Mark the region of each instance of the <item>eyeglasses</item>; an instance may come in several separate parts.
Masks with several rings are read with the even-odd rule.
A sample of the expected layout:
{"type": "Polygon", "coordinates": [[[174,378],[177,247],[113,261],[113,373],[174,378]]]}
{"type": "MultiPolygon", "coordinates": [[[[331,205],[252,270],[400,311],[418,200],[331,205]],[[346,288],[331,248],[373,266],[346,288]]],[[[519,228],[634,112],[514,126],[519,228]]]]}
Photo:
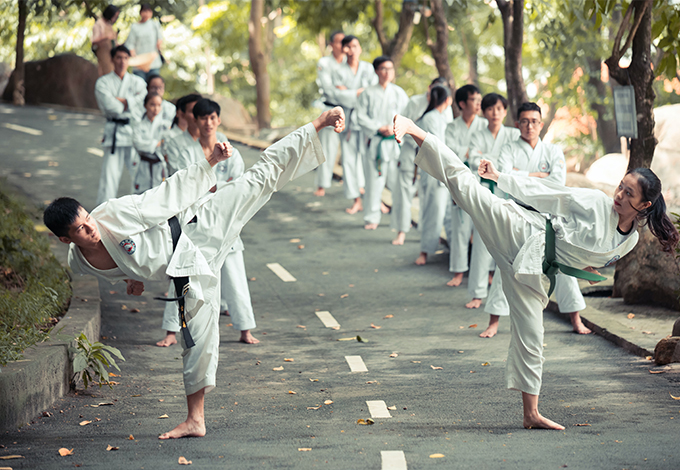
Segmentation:
{"type": "Polygon", "coordinates": [[[541,123],[541,121],[533,119],[534,120],[525,119],[521,119],[519,122],[520,126],[525,127],[533,126],[534,127],[538,127],[541,123]]]}
{"type": "Polygon", "coordinates": [[[393,71],[394,69],[394,67],[380,67],[379,66],[378,71],[393,71]]]}

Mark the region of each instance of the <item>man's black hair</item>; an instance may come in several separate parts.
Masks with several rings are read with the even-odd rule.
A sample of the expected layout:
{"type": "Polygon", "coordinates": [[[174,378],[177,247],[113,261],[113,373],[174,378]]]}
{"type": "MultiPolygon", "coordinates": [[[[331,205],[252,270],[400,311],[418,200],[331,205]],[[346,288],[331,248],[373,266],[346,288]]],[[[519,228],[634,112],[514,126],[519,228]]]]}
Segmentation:
{"type": "Polygon", "coordinates": [[[213,112],[217,114],[218,118],[220,115],[221,109],[218,103],[212,100],[206,98],[202,98],[196,102],[193,108],[193,114],[195,118],[211,115],[213,112]]]}
{"type": "Polygon", "coordinates": [[[143,11],[148,10],[153,12],[153,10],[150,4],[148,3],[141,3],[140,6],[140,13],[143,11]]]}
{"type": "Polygon", "coordinates": [[[77,200],[69,197],[61,197],[51,202],[45,210],[43,216],[43,223],[58,237],[67,237],[69,234],[69,228],[74,222],[79,213],[82,206],[77,200]]]}
{"type": "Polygon", "coordinates": [[[348,45],[351,41],[356,39],[356,40],[360,42],[358,38],[356,36],[352,35],[347,35],[343,38],[342,43],[342,47],[344,47],[348,45]]]}
{"type": "Polygon", "coordinates": [[[466,84],[456,90],[455,96],[455,100],[456,104],[460,108],[459,102],[467,102],[470,96],[476,94],[481,94],[480,90],[474,85],[470,84],[466,84]]]}
{"type": "MultiPolygon", "coordinates": [[[[343,31],[339,30],[336,30],[331,33],[329,37],[329,44],[333,42],[336,35],[341,34],[345,35],[344,34],[343,31]]],[[[344,47],[344,44],[343,45],[344,47]]]]}
{"type": "Polygon", "coordinates": [[[120,10],[117,6],[113,5],[108,5],[104,10],[102,14],[103,18],[109,21],[111,21],[120,10]]]}
{"type": "Polygon", "coordinates": [[[165,81],[161,75],[155,73],[147,77],[147,88],[151,82],[155,79],[160,79],[165,85],[165,81]]]}
{"type": "Polygon", "coordinates": [[[179,110],[186,113],[186,106],[190,103],[199,101],[202,97],[201,95],[196,93],[192,93],[184,96],[179,99],[178,100],[176,105],[179,110]]]}
{"type": "Polygon", "coordinates": [[[535,103],[533,102],[524,102],[518,107],[517,114],[517,121],[519,121],[521,116],[522,112],[532,111],[536,111],[542,116],[541,108],[535,103]]]}
{"type": "Polygon", "coordinates": [[[436,85],[439,85],[448,87],[448,81],[445,77],[441,76],[440,76],[431,81],[430,87],[432,87],[436,85]]]}
{"type": "Polygon", "coordinates": [[[112,59],[114,58],[117,52],[122,52],[126,53],[129,58],[131,55],[130,50],[124,45],[119,45],[113,48],[112,47],[110,54],[112,59]]]}
{"type": "Polygon", "coordinates": [[[503,96],[499,94],[495,93],[489,93],[483,97],[481,104],[482,111],[485,111],[486,109],[494,106],[500,101],[507,111],[508,103],[507,99],[503,96]]]}
{"type": "Polygon", "coordinates": [[[374,58],[373,65],[374,69],[377,73],[378,68],[384,63],[386,62],[390,62],[394,63],[392,59],[388,56],[380,56],[375,59],[374,58]]]}

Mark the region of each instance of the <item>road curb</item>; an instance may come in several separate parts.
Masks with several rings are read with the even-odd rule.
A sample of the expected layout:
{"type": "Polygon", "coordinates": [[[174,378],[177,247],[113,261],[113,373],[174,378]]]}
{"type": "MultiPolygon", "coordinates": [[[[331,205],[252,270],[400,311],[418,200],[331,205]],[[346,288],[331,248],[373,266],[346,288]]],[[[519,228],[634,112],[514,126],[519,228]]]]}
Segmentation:
{"type": "Polygon", "coordinates": [[[76,342],[63,339],[77,336],[83,331],[92,343],[99,338],[101,320],[100,299],[98,282],[95,278],[78,276],[72,279],[71,283],[73,294],[69,308],[65,315],[53,329],[49,340],[26,350],[23,359],[9,364],[0,371],[0,431],[11,430],[29,423],[35,417],[48,408],[59,398],[68,392],[72,368],[68,355],[68,346],[76,342]]]}

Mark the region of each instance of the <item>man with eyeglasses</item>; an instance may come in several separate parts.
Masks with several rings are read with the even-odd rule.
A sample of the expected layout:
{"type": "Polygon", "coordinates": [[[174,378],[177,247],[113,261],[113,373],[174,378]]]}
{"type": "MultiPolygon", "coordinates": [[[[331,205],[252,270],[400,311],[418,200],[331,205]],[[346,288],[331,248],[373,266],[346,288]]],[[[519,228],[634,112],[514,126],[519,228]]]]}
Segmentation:
{"type": "MultiPolygon", "coordinates": [[[[564,155],[561,149],[555,145],[543,142],[540,137],[540,133],[544,125],[540,108],[535,102],[525,102],[518,108],[516,126],[520,131],[520,138],[505,145],[501,150],[498,162],[499,172],[541,178],[561,185],[566,185],[566,164],[564,155]]],[[[579,313],[586,305],[582,295],[576,278],[559,273],[556,278],[555,296],[560,312],[569,312],[571,322],[575,332],[581,334],[588,334],[592,331],[583,325],[579,313]]],[[[485,311],[493,315],[508,316],[508,309],[507,302],[502,299],[503,295],[501,285],[500,276],[494,276],[485,311]],[[490,306],[496,306],[497,311],[490,311],[490,306]]]]}

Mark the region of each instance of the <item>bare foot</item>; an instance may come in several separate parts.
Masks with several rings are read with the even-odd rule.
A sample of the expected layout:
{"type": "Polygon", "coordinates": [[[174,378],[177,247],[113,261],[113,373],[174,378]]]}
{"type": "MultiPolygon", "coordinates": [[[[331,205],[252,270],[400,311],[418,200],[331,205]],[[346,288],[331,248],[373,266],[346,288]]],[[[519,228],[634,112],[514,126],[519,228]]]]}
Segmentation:
{"type": "Polygon", "coordinates": [[[174,344],[177,344],[176,335],[176,334],[177,333],[168,331],[166,334],[166,337],[162,340],[156,343],[157,346],[162,347],[168,347],[174,344]]]}
{"type": "Polygon", "coordinates": [[[362,186],[359,190],[360,194],[363,195],[365,194],[365,188],[363,187],[362,186]]]}
{"type": "Polygon", "coordinates": [[[496,335],[497,333],[499,322],[499,315],[490,315],[490,319],[488,327],[482,332],[479,336],[483,338],[490,338],[496,335]]]}
{"type": "Polygon", "coordinates": [[[221,315],[230,316],[230,315],[229,311],[225,309],[225,311],[224,309],[221,313],[221,315]]]}
{"type": "Polygon", "coordinates": [[[565,430],[564,426],[554,422],[544,417],[537,412],[535,414],[529,417],[525,416],[523,420],[523,426],[527,429],[542,429],[565,430]]]}
{"type": "Polygon", "coordinates": [[[494,277],[494,272],[490,272],[489,275],[488,283],[490,287],[491,283],[492,285],[493,275],[494,277]]]}
{"type": "Polygon", "coordinates": [[[580,316],[578,312],[572,312],[568,315],[570,315],[570,319],[573,327],[573,331],[579,334],[584,334],[582,335],[590,334],[592,331],[583,324],[580,316]]]}
{"type": "Polygon", "coordinates": [[[318,189],[313,192],[313,195],[318,197],[322,197],[325,196],[325,189],[321,187],[318,188],[318,189]]]}
{"type": "Polygon", "coordinates": [[[398,232],[397,236],[392,242],[393,245],[404,245],[405,239],[405,232],[401,231],[399,232],[398,232]]]}
{"type": "Polygon", "coordinates": [[[357,213],[358,212],[363,210],[363,207],[362,203],[361,198],[356,198],[353,203],[352,207],[346,209],[347,213],[352,215],[357,213]]]}
{"type": "Polygon", "coordinates": [[[415,264],[418,265],[425,265],[427,261],[427,253],[423,252],[422,251],[416,260],[415,259],[415,264]]]}
{"type": "Polygon", "coordinates": [[[330,126],[334,127],[334,131],[337,133],[341,133],[344,129],[345,123],[345,117],[343,109],[339,105],[329,110],[324,112],[312,122],[317,132],[323,128],[330,126]]]}
{"type": "Polygon", "coordinates": [[[376,230],[378,226],[378,224],[376,223],[368,223],[364,225],[364,229],[369,230],[376,230]]]}
{"type": "Polygon", "coordinates": [[[459,287],[462,282],[464,273],[456,273],[451,280],[447,282],[447,286],[454,287],[459,287]]]}
{"type": "Polygon", "coordinates": [[[389,214],[390,210],[390,208],[382,202],[381,203],[381,212],[384,214],[389,214]]]}
{"type": "Polygon", "coordinates": [[[241,335],[239,341],[243,343],[250,344],[256,344],[260,342],[260,341],[253,336],[250,332],[249,330],[243,330],[242,332],[241,330],[241,335]]]}
{"type": "Polygon", "coordinates": [[[471,309],[476,309],[480,307],[482,303],[482,299],[474,298],[471,301],[466,304],[465,305],[466,308],[471,309]]]}
{"type": "Polygon", "coordinates": [[[187,421],[187,420],[179,425],[171,431],[158,436],[160,440],[183,438],[184,437],[202,437],[206,435],[206,430],[204,422],[187,421]]]}

